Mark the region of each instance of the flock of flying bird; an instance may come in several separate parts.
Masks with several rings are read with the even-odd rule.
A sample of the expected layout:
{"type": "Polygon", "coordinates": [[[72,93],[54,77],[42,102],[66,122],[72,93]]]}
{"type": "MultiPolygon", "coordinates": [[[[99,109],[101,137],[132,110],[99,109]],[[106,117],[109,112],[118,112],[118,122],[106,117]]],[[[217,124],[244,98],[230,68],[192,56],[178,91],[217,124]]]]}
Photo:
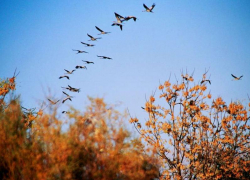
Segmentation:
{"type": "MultiPolygon", "coordinates": [[[[123,26],[122,22],[131,20],[132,18],[135,22],[137,19],[137,17],[133,16],[126,16],[124,17],[115,12],[114,13],[117,21],[113,22],[111,26],[119,26],[122,32],[123,26]]],[[[88,68],[84,65],[79,65],[75,66],[75,69],[71,70],[63,69],[65,70],[65,74],[59,77],[59,79],[66,78],[69,80],[70,78],[69,74],[70,76],[77,69],[86,69],[88,68]]],[[[75,88],[69,85],[66,87],[61,87],[64,89],[73,92],[80,92],[80,88],[75,88]]],[[[152,9],[153,10],[155,6],[155,4],[154,4],[150,7],[149,7],[144,4],[143,3],[143,7],[146,9],[142,12],[148,12],[153,13],[152,9]]],[[[67,93],[63,91],[62,91],[65,96],[66,94],[66,96],[62,101],[62,103],[64,103],[68,100],[72,101],[73,96],[72,96],[67,93]]],[[[99,28],[100,27],[95,26],[95,27],[100,33],[96,35],[103,35],[111,33],[112,32],[106,32],[99,28]]],[[[96,41],[99,39],[101,39],[101,37],[94,37],[87,33],[87,35],[90,39],[87,41],[96,41]]],[[[52,100],[48,98],[48,101],[53,105],[57,104],[60,100],[52,100]]],[[[71,49],[77,52],[76,54],[87,53],[89,52],[82,50],[71,49]]],[[[92,47],[96,45],[82,42],[80,43],[86,46],[84,47],[92,47]]],[[[102,59],[106,59],[110,60],[113,59],[107,56],[100,56],[98,55],[96,56],[102,59]]],[[[241,80],[241,79],[243,76],[238,77],[232,74],[231,74],[235,81],[236,80],[241,80]]],[[[82,60],[85,64],[94,64],[94,62],[90,61],[86,61],[82,60]]],[[[62,113],[68,113],[68,111],[62,111],[62,113]]],[[[210,80],[206,80],[204,81],[209,81],[210,85],[211,84],[210,80]]]]}
{"type": "MultiPolygon", "coordinates": [[[[122,16],[115,12],[114,12],[116,19],[117,20],[110,25],[112,26],[116,26],[120,27],[121,32],[123,29],[123,22],[132,19],[135,21],[137,20],[137,17],[133,16],[122,16]]],[[[71,70],[63,69],[65,70],[65,74],[59,77],[59,79],[65,78],[69,80],[70,79],[70,75],[77,69],[86,69],[88,68],[84,65],[79,65],[75,66],[75,69],[71,70]]],[[[67,90],[71,92],[80,92],[80,88],[75,88],[69,85],[66,87],[62,87],[62,89],[67,90]]],[[[65,96],[66,94],[66,96],[62,101],[62,103],[64,103],[68,100],[72,101],[73,96],[70,95],[64,91],[62,91],[65,96]]],[[[155,4],[154,4],[150,7],[149,7],[144,4],[143,3],[143,7],[146,9],[142,12],[148,12],[153,13],[152,9],[153,10],[155,6],[155,4]]],[[[97,35],[103,35],[111,33],[112,32],[106,32],[99,28],[100,27],[95,26],[95,27],[100,33],[97,35]]],[[[96,41],[99,39],[101,39],[101,37],[94,37],[87,33],[87,35],[90,39],[87,41],[96,41]]],[[[76,54],[87,53],[89,53],[87,51],[75,49],[71,49],[74,51],[76,51],[76,54]]],[[[52,100],[49,98],[48,97],[48,101],[53,105],[54,105],[61,101],[59,100],[52,100]]],[[[80,43],[86,46],[84,47],[92,47],[96,45],[82,42],[80,43]]],[[[110,60],[113,59],[107,56],[102,56],[98,55],[96,56],[102,59],[106,59],[110,60]]],[[[85,64],[94,64],[94,62],[90,61],[86,61],[82,60],[85,64]]],[[[62,113],[68,113],[68,111],[62,111],[62,113]]]]}

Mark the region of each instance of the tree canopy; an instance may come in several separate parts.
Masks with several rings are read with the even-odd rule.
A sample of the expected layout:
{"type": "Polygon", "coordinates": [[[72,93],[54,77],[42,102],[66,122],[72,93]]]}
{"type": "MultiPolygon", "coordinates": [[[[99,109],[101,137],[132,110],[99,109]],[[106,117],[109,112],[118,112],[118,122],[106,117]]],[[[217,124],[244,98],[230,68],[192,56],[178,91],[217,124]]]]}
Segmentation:
{"type": "Polygon", "coordinates": [[[148,115],[145,125],[136,118],[131,118],[130,122],[134,124],[141,136],[142,141],[154,147],[162,161],[162,179],[249,179],[250,165],[250,131],[250,119],[249,115],[250,107],[250,102],[246,108],[240,101],[227,103],[220,97],[212,99],[212,94],[207,91],[207,86],[212,83],[206,76],[204,72],[202,79],[195,83],[193,77],[187,74],[181,74],[181,81],[172,84],[169,80],[159,85],[160,94],[158,98],[153,95],[146,102],[143,108],[148,115]]]}
{"type": "Polygon", "coordinates": [[[11,91],[15,90],[15,79],[12,78],[2,81],[0,88],[1,96],[0,127],[0,179],[84,179],[117,179],[121,180],[138,179],[150,179],[157,178],[159,174],[158,160],[152,154],[144,152],[143,144],[137,138],[132,136],[130,131],[125,127],[126,116],[117,111],[114,106],[106,104],[102,98],[89,98],[90,104],[82,111],[78,111],[72,107],[70,112],[66,115],[67,123],[59,118],[56,107],[52,113],[47,113],[42,110],[28,109],[22,107],[18,98],[10,99],[9,101],[5,100],[6,95],[11,91]],[[66,130],[62,130],[65,125],[70,127],[66,130]]]}

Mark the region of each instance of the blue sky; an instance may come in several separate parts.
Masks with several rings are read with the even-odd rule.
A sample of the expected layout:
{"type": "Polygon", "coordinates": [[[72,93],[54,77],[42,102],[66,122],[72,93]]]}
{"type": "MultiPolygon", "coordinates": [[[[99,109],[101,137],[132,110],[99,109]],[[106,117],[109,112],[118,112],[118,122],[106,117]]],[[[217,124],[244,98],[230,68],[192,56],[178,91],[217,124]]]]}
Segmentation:
{"type": "Polygon", "coordinates": [[[62,93],[62,87],[69,85],[81,89],[81,93],[69,93],[74,96],[73,101],[61,105],[61,109],[66,110],[71,105],[80,110],[86,106],[87,96],[98,97],[104,97],[108,103],[115,103],[122,102],[122,109],[128,108],[131,114],[142,118],[144,114],[140,107],[144,106],[145,98],[150,96],[158,86],[160,82],[167,80],[171,73],[172,83],[176,77],[180,79],[181,70],[187,70],[191,73],[195,70],[194,78],[198,81],[206,69],[210,68],[209,73],[212,85],[208,87],[214,97],[222,96],[226,100],[247,100],[247,94],[250,94],[250,48],[250,1],[220,0],[199,1],[195,0],[179,0],[175,1],[165,0],[136,0],[108,0],[102,1],[94,0],[88,1],[84,0],[36,1],[14,1],[0,0],[0,78],[12,77],[16,68],[20,73],[17,79],[17,94],[21,94],[23,106],[29,108],[38,106],[38,101],[45,100],[45,95],[49,94],[48,87],[55,99],[64,97],[62,93]],[[123,16],[134,15],[139,19],[135,22],[131,21],[126,22],[122,31],[117,27],[110,26],[115,20],[114,11],[123,16]],[[87,65],[88,70],[76,70],[70,80],[57,78],[64,74],[64,69],[72,70],[77,65],[83,65],[82,60],[94,61],[95,64],[87,65]],[[101,35],[102,39],[95,42],[88,41],[87,33],[97,37],[98,32],[95,26],[112,33],[105,35],[101,35]],[[144,13],[143,2],[149,6],[156,2],[154,13],[144,13]],[[241,81],[232,81],[231,73],[237,76],[244,75],[241,81]],[[87,54],[77,54],[71,49],[80,49],[90,52],[87,54]],[[95,55],[105,55],[113,58],[113,60],[98,59],[95,55]],[[95,44],[95,47],[84,47],[80,41],[95,44]]]}

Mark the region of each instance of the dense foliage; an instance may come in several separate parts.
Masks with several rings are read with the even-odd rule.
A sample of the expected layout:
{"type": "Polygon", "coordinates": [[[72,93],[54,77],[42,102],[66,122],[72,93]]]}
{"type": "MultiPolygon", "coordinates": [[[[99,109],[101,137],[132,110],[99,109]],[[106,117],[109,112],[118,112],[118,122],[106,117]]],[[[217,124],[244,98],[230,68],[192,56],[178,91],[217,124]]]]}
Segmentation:
{"type": "Polygon", "coordinates": [[[145,125],[136,118],[131,118],[130,122],[134,124],[140,134],[143,141],[150,145],[153,145],[159,156],[163,161],[161,166],[163,170],[161,178],[164,179],[250,179],[249,172],[250,174],[250,119],[249,115],[250,107],[250,103],[244,106],[241,102],[232,102],[228,104],[220,97],[212,99],[212,94],[207,91],[207,87],[211,82],[206,77],[206,72],[198,83],[194,83],[193,77],[188,75],[182,75],[181,80],[173,84],[167,81],[159,86],[160,93],[158,103],[156,101],[155,97],[152,95],[143,108],[148,115],[145,125]]]}
{"type": "Polygon", "coordinates": [[[66,179],[86,179],[84,180],[113,179],[125,180],[134,179],[153,179],[159,176],[157,161],[150,153],[145,153],[143,146],[138,139],[132,137],[130,133],[124,124],[125,116],[115,110],[115,107],[106,105],[102,98],[89,98],[90,104],[83,113],[72,108],[66,117],[68,122],[59,119],[56,107],[52,114],[47,114],[41,110],[37,112],[33,109],[27,109],[22,107],[18,99],[12,99],[8,102],[4,99],[8,93],[15,89],[15,82],[13,78],[2,81],[0,88],[1,95],[0,128],[0,179],[66,179]],[[67,130],[64,129],[67,124],[69,126],[67,130]]]}

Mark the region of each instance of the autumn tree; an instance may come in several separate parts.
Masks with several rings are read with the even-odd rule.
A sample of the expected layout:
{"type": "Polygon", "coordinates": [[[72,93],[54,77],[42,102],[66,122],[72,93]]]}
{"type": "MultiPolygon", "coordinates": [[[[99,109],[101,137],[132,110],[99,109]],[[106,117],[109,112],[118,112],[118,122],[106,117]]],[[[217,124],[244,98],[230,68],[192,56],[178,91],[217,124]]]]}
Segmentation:
{"type": "Polygon", "coordinates": [[[25,108],[21,107],[19,97],[16,97],[10,93],[15,91],[16,84],[15,79],[17,75],[14,72],[14,76],[10,78],[2,79],[0,83],[0,179],[34,179],[37,175],[40,170],[37,163],[43,151],[38,141],[31,141],[30,132],[32,123],[37,116],[42,115],[42,111],[35,112],[34,110],[29,110],[25,108]],[[9,98],[5,98],[8,96],[9,94],[9,98]]]}
{"type": "Polygon", "coordinates": [[[15,78],[3,80],[0,87],[1,97],[0,126],[0,179],[47,179],[74,180],[82,179],[87,180],[96,179],[117,179],[122,180],[139,179],[153,179],[159,176],[158,160],[151,153],[145,153],[143,144],[136,138],[132,136],[130,131],[126,127],[125,122],[126,116],[116,110],[115,106],[106,104],[102,98],[89,98],[90,104],[85,110],[81,111],[71,108],[66,115],[58,112],[57,105],[51,105],[49,109],[55,109],[49,113],[44,110],[29,109],[25,108],[21,105],[19,98],[13,98],[6,99],[7,94],[15,89],[15,78]]]}
{"type": "Polygon", "coordinates": [[[159,99],[152,95],[146,102],[143,108],[148,115],[145,125],[136,118],[131,118],[130,121],[136,128],[141,135],[141,140],[152,146],[163,161],[161,166],[162,170],[162,179],[249,179],[250,167],[250,135],[249,131],[250,127],[249,120],[250,102],[247,107],[240,102],[231,102],[228,104],[220,97],[212,99],[212,94],[206,90],[211,81],[206,77],[207,71],[200,81],[194,82],[193,76],[181,74],[181,80],[171,85],[169,80],[164,83],[159,85],[159,99]]]}
{"type": "Polygon", "coordinates": [[[68,130],[64,134],[62,131],[62,121],[58,120],[55,116],[50,116],[46,115],[36,120],[37,126],[34,125],[36,139],[43,139],[43,142],[46,142],[46,152],[48,152],[48,165],[47,176],[57,179],[96,179],[125,179],[152,179],[158,177],[159,173],[157,163],[157,159],[153,156],[151,156],[143,151],[143,146],[138,139],[132,137],[124,123],[126,117],[116,110],[114,106],[106,104],[102,98],[89,98],[90,104],[83,113],[72,108],[67,115],[71,122],[68,130]]]}

